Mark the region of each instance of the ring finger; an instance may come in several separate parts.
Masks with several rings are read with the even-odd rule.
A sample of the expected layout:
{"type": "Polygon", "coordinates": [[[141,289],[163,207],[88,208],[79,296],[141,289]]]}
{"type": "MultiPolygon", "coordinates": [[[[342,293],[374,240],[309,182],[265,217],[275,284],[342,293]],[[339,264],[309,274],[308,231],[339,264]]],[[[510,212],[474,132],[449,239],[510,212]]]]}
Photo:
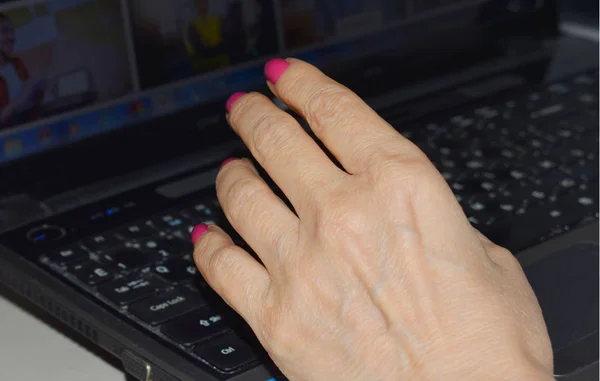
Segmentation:
{"type": "Polygon", "coordinates": [[[233,160],[223,167],[217,178],[217,196],[227,218],[233,227],[260,258],[267,270],[272,270],[281,263],[278,258],[291,247],[293,247],[297,234],[299,220],[292,212],[273,192],[258,174],[250,162],[246,160],[233,160]]]}

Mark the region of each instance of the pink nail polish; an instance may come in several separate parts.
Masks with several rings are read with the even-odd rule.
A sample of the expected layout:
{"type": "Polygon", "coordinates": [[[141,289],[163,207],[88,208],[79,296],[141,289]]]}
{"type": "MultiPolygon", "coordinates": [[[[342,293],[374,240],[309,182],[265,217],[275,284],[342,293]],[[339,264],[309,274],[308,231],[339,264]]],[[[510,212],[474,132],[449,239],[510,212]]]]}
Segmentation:
{"type": "Polygon", "coordinates": [[[230,112],[233,105],[236,101],[244,95],[247,94],[244,92],[236,92],[230,96],[226,103],[226,109],[228,113],[230,112]]]}
{"type": "Polygon", "coordinates": [[[195,227],[194,228],[191,233],[191,239],[193,244],[197,244],[196,243],[208,230],[208,226],[205,224],[200,224],[195,227]]]}
{"type": "Polygon", "coordinates": [[[237,158],[229,158],[225,160],[224,160],[222,164],[221,163],[221,168],[225,167],[228,164],[233,161],[237,160],[237,158]]]}
{"type": "Polygon", "coordinates": [[[279,58],[275,58],[266,63],[264,68],[264,72],[266,77],[271,83],[276,84],[282,75],[290,65],[286,60],[279,58]]]}

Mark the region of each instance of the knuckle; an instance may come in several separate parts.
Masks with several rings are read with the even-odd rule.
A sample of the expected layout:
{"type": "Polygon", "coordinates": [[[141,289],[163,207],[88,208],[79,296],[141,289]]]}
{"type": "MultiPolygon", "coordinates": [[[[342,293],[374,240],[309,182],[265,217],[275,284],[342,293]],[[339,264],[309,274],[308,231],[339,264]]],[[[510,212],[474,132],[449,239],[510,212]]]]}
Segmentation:
{"type": "Polygon", "coordinates": [[[435,170],[428,158],[418,149],[416,150],[408,150],[411,152],[399,152],[395,154],[390,154],[385,156],[384,160],[391,170],[392,169],[395,173],[404,172],[413,175],[420,175],[424,176],[431,175],[435,170]]]}
{"type": "Polygon", "coordinates": [[[389,175],[392,174],[395,176],[417,172],[424,176],[436,172],[431,162],[423,152],[416,146],[411,143],[385,136],[381,136],[371,140],[362,142],[358,149],[365,163],[365,168],[364,173],[373,180],[380,180],[394,178],[389,175]]]}
{"type": "Polygon", "coordinates": [[[280,152],[289,146],[292,135],[287,127],[290,123],[290,116],[286,114],[278,112],[266,113],[260,116],[253,125],[250,134],[249,144],[255,149],[257,155],[263,156],[269,152],[280,152]]]}
{"type": "Polygon", "coordinates": [[[194,260],[199,270],[205,275],[209,278],[212,278],[214,273],[214,265],[213,260],[215,252],[223,250],[223,247],[215,248],[211,250],[210,243],[213,242],[213,238],[215,237],[216,233],[208,231],[202,238],[202,243],[196,247],[194,254],[194,260]]]}
{"type": "Polygon", "coordinates": [[[339,85],[335,84],[330,84],[319,88],[311,94],[305,104],[303,112],[309,123],[314,124],[315,128],[322,130],[332,123],[340,123],[345,115],[349,117],[352,112],[355,97],[353,93],[339,85]]]}
{"type": "Polygon", "coordinates": [[[343,193],[342,195],[335,195],[326,203],[321,203],[320,214],[318,220],[321,225],[319,229],[323,234],[334,237],[339,236],[360,236],[366,233],[369,229],[367,212],[359,206],[363,204],[343,193]]]}
{"type": "Polygon", "coordinates": [[[330,219],[330,225],[333,231],[333,235],[341,235],[350,241],[346,241],[347,243],[356,244],[357,240],[362,237],[366,237],[370,232],[370,228],[368,222],[368,217],[365,212],[353,208],[352,208],[339,212],[330,219]]]}
{"type": "Polygon", "coordinates": [[[372,179],[376,184],[382,184],[397,190],[399,194],[413,195],[423,191],[424,188],[430,188],[434,183],[437,184],[437,178],[440,177],[435,168],[426,158],[420,155],[411,156],[401,155],[391,155],[382,160],[380,165],[375,168],[371,173],[372,179]]]}
{"type": "Polygon", "coordinates": [[[522,265],[519,261],[508,249],[495,245],[495,247],[491,250],[488,251],[489,255],[492,259],[495,262],[503,268],[510,273],[514,274],[518,274],[522,273],[523,269],[522,265]]]}
{"type": "Polygon", "coordinates": [[[472,226],[472,228],[479,240],[486,253],[488,253],[495,249],[497,245],[495,244],[486,236],[480,231],[476,228],[472,226]]]}
{"type": "Polygon", "coordinates": [[[242,122],[252,114],[252,111],[258,107],[264,100],[263,96],[257,93],[250,93],[245,95],[237,102],[236,107],[236,112],[230,115],[231,120],[234,125],[241,125],[242,122]]]}
{"type": "Polygon", "coordinates": [[[368,168],[367,173],[369,178],[374,184],[387,183],[404,170],[403,159],[401,155],[397,153],[384,153],[371,150],[369,154],[365,155],[365,159],[367,162],[373,164],[366,167],[368,168]]]}
{"type": "Polygon", "coordinates": [[[231,276],[227,272],[230,267],[231,262],[230,260],[233,249],[233,246],[221,246],[212,252],[207,259],[206,264],[205,270],[214,283],[216,278],[224,274],[227,277],[231,276]]]}
{"type": "Polygon", "coordinates": [[[258,179],[248,176],[239,176],[236,180],[225,192],[225,202],[227,206],[225,210],[230,220],[234,224],[238,222],[242,215],[241,213],[249,210],[259,203],[259,199],[264,190],[264,186],[258,179]]]}
{"type": "Polygon", "coordinates": [[[310,78],[311,75],[303,65],[298,65],[294,71],[291,71],[286,79],[286,82],[279,87],[279,92],[284,99],[294,99],[297,95],[297,91],[303,87],[303,85],[307,83],[307,78],[310,78]]]}

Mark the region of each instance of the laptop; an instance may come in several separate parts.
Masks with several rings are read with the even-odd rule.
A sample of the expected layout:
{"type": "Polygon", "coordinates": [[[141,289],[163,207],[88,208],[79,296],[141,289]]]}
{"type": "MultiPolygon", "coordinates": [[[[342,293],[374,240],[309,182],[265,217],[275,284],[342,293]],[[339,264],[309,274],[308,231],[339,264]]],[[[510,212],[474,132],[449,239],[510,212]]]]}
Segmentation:
{"type": "Polygon", "coordinates": [[[474,227],[518,256],[540,301],[552,340],[557,380],[598,380],[598,43],[561,35],[555,0],[402,1],[398,0],[196,0],[110,0],[94,1],[50,0],[1,2],[0,45],[3,55],[2,112],[14,102],[23,113],[1,112],[0,131],[0,283],[55,317],[56,322],[119,360],[131,378],[148,381],[262,381],[285,380],[245,324],[205,283],[193,265],[189,228],[201,222],[217,223],[231,233],[238,245],[246,245],[225,220],[215,196],[214,181],[222,160],[249,155],[225,121],[224,102],[232,92],[254,90],[268,94],[262,65],[270,58],[292,56],[311,62],[358,93],[387,120],[428,155],[451,186],[474,227]],[[49,96],[19,97],[19,88],[27,88],[25,76],[38,81],[58,81],[51,95],[66,100],[60,107],[43,107],[49,96]],[[13,74],[17,65],[27,76],[13,74]]]}

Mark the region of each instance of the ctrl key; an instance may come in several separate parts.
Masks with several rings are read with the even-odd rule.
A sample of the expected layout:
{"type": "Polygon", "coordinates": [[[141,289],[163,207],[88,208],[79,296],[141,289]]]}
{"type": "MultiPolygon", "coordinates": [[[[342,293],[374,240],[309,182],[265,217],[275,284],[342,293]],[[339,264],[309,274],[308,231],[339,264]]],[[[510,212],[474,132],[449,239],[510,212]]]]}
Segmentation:
{"type": "Polygon", "coordinates": [[[237,369],[241,368],[258,359],[250,346],[237,336],[233,334],[226,334],[208,342],[209,343],[197,345],[194,350],[195,354],[224,373],[231,373],[237,369]]]}

